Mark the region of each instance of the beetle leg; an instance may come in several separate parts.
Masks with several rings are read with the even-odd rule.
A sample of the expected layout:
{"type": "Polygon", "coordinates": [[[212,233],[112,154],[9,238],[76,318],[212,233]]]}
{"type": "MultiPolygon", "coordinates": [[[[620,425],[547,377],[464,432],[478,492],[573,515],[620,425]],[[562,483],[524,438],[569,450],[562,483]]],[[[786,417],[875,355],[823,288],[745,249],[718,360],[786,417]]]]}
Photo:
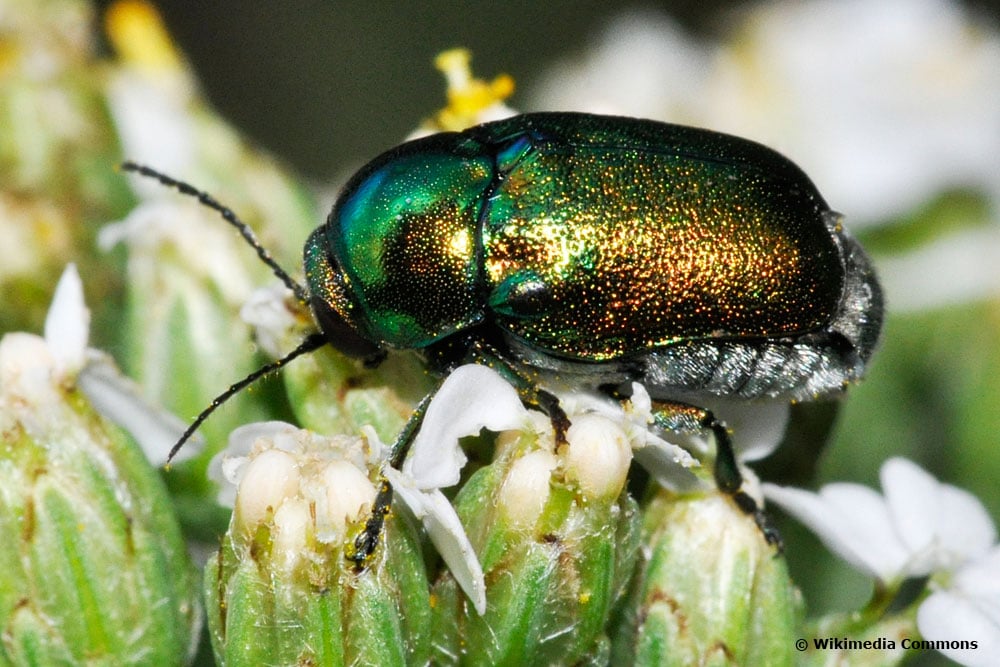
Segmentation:
{"type": "Polygon", "coordinates": [[[534,392],[535,400],[533,405],[549,416],[553,429],[556,449],[568,443],[566,434],[571,424],[557,397],[549,392],[534,385],[530,388],[534,392]]]}
{"type": "MultiPolygon", "coordinates": [[[[345,557],[354,562],[357,569],[363,569],[376,548],[384,526],[385,519],[390,511],[394,490],[382,471],[380,473],[379,489],[372,504],[371,512],[362,531],[354,538],[353,545],[346,550],[345,557]]],[[[430,402],[440,386],[440,380],[433,390],[428,393],[418,404],[393,443],[388,461],[384,464],[399,469],[421,425],[430,402]]]]}
{"type": "MultiPolygon", "coordinates": [[[[566,437],[570,422],[557,397],[518,372],[494,347],[482,342],[476,342],[468,348],[468,360],[493,368],[516,389],[523,403],[549,415],[554,430],[556,447],[568,444],[566,437]]],[[[351,547],[347,549],[346,558],[354,562],[356,568],[363,569],[377,547],[386,518],[391,508],[393,492],[390,482],[380,473],[379,489],[372,504],[371,513],[363,529],[355,538],[351,547]]],[[[430,392],[421,400],[397,437],[392,447],[387,465],[399,469],[421,425],[430,402],[443,382],[443,377],[430,392]]]]}
{"type": "Polygon", "coordinates": [[[743,490],[744,479],[739,467],[727,427],[710,410],[680,402],[653,401],[654,422],[657,427],[664,430],[684,434],[700,434],[710,430],[716,443],[716,454],[713,472],[715,483],[720,490],[730,496],[739,509],[753,518],[768,544],[775,545],[779,553],[783,550],[782,538],[766,513],[761,509],[753,498],[743,490]]]}
{"type": "Polygon", "coordinates": [[[506,351],[502,341],[489,341],[480,331],[474,330],[471,334],[460,339],[456,338],[446,339],[424,350],[425,357],[433,368],[439,372],[446,373],[462,364],[475,363],[489,367],[498,373],[516,389],[523,404],[527,407],[541,411],[549,417],[554,430],[556,448],[568,444],[566,433],[570,425],[570,421],[556,396],[538,386],[536,382],[519,371],[509,360],[513,356],[506,351]]]}

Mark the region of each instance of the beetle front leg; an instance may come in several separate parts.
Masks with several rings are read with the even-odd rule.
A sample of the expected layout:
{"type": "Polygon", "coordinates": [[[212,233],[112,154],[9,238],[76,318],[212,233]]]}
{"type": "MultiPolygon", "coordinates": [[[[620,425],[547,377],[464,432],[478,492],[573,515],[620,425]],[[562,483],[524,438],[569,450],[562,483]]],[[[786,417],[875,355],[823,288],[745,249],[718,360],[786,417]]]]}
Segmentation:
{"type": "Polygon", "coordinates": [[[566,435],[571,423],[557,396],[543,389],[526,377],[520,374],[500,356],[494,352],[489,357],[480,350],[480,354],[485,355],[477,359],[477,363],[484,363],[496,371],[516,389],[523,404],[530,408],[535,408],[548,416],[552,425],[556,450],[569,443],[566,435]]]}
{"type": "Polygon", "coordinates": [[[729,495],[740,510],[753,518],[768,544],[775,545],[779,553],[783,550],[782,538],[766,513],[761,509],[753,498],[743,490],[744,479],[739,467],[727,428],[710,410],[680,402],[653,401],[653,410],[654,422],[657,427],[666,431],[684,434],[702,434],[710,430],[716,443],[716,454],[713,472],[715,482],[720,491],[729,495]]]}
{"type": "Polygon", "coordinates": [[[487,341],[484,336],[471,335],[463,339],[445,340],[426,349],[425,354],[430,364],[441,372],[446,373],[463,364],[472,363],[487,366],[498,373],[514,387],[524,405],[542,412],[548,416],[553,427],[556,449],[568,443],[566,434],[570,425],[570,420],[561,405],[558,397],[542,388],[534,381],[522,373],[508,360],[511,356],[495,344],[487,341]]]}
{"type": "MultiPolygon", "coordinates": [[[[382,471],[380,471],[379,489],[372,504],[371,512],[362,531],[354,539],[352,544],[345,553],[346,558],[354,562],[357,569],[363,569],[378,545],[384,525],[385,519],[391,508],[393,493],[392,486],[382,471]]],[[[394,442],[387,462],[383,464],[396,468],[400,467],[423,421],[428,406],[441,384],[440,380],[436,385],[418,404],[394,442]]]]}

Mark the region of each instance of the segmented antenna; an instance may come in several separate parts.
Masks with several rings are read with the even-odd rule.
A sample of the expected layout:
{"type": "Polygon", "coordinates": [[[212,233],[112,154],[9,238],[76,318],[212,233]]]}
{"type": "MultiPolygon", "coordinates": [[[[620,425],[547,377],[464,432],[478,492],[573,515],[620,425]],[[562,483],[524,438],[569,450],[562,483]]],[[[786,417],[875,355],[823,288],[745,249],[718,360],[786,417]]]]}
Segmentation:
{"type": "Polygon", "coordinates": [[[278,264],[267,250],[261,245],[250,227],[245,223],[230,209],[224,206],[207,193],[198,189],[187,183],[173,178],[144,165],[127,161],[121,164],[121,170],[137,173],[143,176],[153,178],[166,186],[174,188],[182,194],[196,198],[202,204],[219,213],[224,220],[237,229],[249,245],[254,248],[258,256],[272,271],[294,294],[298,301],[305,305],[309,303],[308,290],[296,281],[278,264]]]}
{"type": "MultiPolygon", "coordinates": [[[[297,298],[304,305],[309,305],[308,290],[291,277],[259,242],[251,228],[230,209],[224,206],[207,193],[144,165],[126,161],[121,165],[121,169],[155,179],[164,185],[175,189],[182,194],[196,198],[200,203],[219,213],[224,220],[237,229],[246,242],[254,249],[259,257],[297,298]]],[[[187,428],[170,450],[167,459],[168,464],[200,426],[216,409],[241,390],[267,374],[277,370],[297,357],[315,350],[326,344],[326,340],[322,333],[313,333],[305,338],[300,345],[283,357],[264,366],[250,374],[213,399],[209,406],[203,410],[187,428]]]]}
{"type": "Polygon", "coordinates": [[[209,406],[202,411],[188,427],[171,449],[167,458],[168,464],[181,448],[206,419],[219,407],[234,395],[263,376],[280,368],[297,357],[315,350],[326,344],[326,340],[322,333],[313,333],[304,339],[300,345],[283,357],[264,366],[252,372],[248,376],[232,385],[225,391],[212,400],[209,406]]]}

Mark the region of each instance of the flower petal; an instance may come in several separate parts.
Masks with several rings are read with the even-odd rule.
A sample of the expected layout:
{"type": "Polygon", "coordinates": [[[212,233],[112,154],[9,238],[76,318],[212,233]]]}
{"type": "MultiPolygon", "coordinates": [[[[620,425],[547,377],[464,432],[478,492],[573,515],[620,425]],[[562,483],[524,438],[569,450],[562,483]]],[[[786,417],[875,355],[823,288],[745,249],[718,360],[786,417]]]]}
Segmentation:
{"type": "Polygon", "coordinates": [[[696,467],[701,464],[692,455],[682,448],[655,437],[649,437],[644,446],[635,450],[633,454],[635,461],[641,465],[661,486],[679,493],[708,488],[689,468],[696,467]]]}
{"type": "Polygon", "coordinates": [[[883,464],[880,474],[885,496],[896,532],[913,556],[909,574],[919,576],[937,570],[954,568],[969,560],[983,556],[996,541],[997,533],[992,520],[979,500],[971,494],[954,486],[941,483],[913,462],[896,456],[883,464]]]}
{"type": "Polygon", "coordinates": [[[825,485],[818,494],[796,489],[763,484],[765,496],[783,508],[813,530],[828,548],[857,569],[884,582],[892,582],[905,575],[909,554],[894,532],[887,505],[880,494],[862,485],[847,483],[825,485]]]}
{"type": "Polygon", "coordinates": [[[90,314],[84,302],[82,282],[75,265],[71,263],[67,265],[57,285],[44,327],[44,337],[50,349],[56,370],[60,374],[74,374],[83,368],[89,335],[90,314]]]}
{"type": "MultiPolygon", "coordinates": [[[[92,349],[88,351],[88,362],[77,377],[77,385],[98,412],[131,434],[142,449],[147,459],[155,466],[166,465],[168,453],[187,428],[187,424],[174,414],[146,400],[137,384],[121,373],[110,357],[92,349]]],[[[196,434],[190,437],[185,446],[180,449],[172,461],[178,462],[193,458],[204,448],[204,440],[196,434]]]]}
{"type": "Polygon", "coordinates": [[[461,437],[476,435],[484,428],[494,431],[502,431],[522,426],[527,413],[513,387],[496,372],[486,366],[470,364],[458,368],[449,375],[431,401],[421,426],[402,469],[419,489],[445,488],[458,483],[461,469],[467,459],[458,442],[461,437]]]}
{"type": "Polygon", "coordinates": [[[763,401],[751,403],[727,402],[716,409],[716,414],[734,432],[733,444],[737,458],[741,461],[751,461],[763,459],[772,453],[779,445],[785,433],[790,413],[790,404],[786,401],[763,401]]]}
{"type": "Polygon", "coordinates": [[[254,328],[256,341],[265,352],[274,358],[281,358],[285,353],[282,342],[294,328],[296,324],[295,316],[287,305],[285,299],[290,293],[287,287],[278,281],[267,286],[255,289],[240,310],[240,318],[254,328]]]}
{"type": "Polygon", "coordinates": [[[392,485],[396,495],[422,523],[431,540],[460,587],[470,599],[479,615],[485,614],[486,606],[486,592],[483,572],[477,556],[454,508],[439,490],[426,491],[418,488],[406,474],[387,467],[383,473],[392,485]]]}
{"type": "Polygon", "coordinates": [[[995,545],[986,555],[968,564],[957,572],[952,583],[953,588],[974,594],[990,602],[991,617],[1000,629],[1000,545],[995,545]]]}
{"type": "Polygon", "coordinates": [[[996,664],[996,657],[1000,652],[1000,548],[994,548],[989,555],[961,572],[951,588],[933,593],[920,605],[917,615],[917,624],[921,633],[926,639],[934,641],[976,641],[976,649],[960,648],[939,648],[940,652],[963,665],[975,666],[996,664]]]}

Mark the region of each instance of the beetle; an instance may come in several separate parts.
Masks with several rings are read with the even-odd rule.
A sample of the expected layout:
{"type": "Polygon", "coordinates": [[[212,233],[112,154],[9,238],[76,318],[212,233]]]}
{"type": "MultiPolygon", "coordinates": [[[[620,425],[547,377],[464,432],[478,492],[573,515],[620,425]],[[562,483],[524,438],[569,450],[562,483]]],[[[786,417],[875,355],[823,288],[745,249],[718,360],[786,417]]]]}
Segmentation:
{"type": "MultiPolygon", "coordinates": [[[[237,216],[206,194],[148,168],[128,162],[125,166],[201,199],[237,227],[299,300],[309,305],[319,330],[289,355],[231,387],[191,424],[171,455],[219,403],[262,374],[326,343],[373,366],[391,349],[418,350],[439,375],[463,363],[490,364],[514,384],[525,403],[549,414],[561,444],[569,422],[556,397],[541,387],[550,378],[612,392],[641,381],[655,400],[657,428],[691,434],[712,434],[716,443],[715,481],[744,511],[754,516],[769,541],[779,542],[756,503],[745,492],[726,427],[704,404],[713,398],[806,401],[835,395],[860,378],[877,345],[883,317],[883,295],[870,260],[802,170],[782,155],[755,142],[707,130],[638,119],[574,113],[532,113],[410,141],[381,154],[357,172],[344,187],[325,222],[313,232],[304,246],[305,287],[280,269],[237,216]]],[[[386,482],[352,556],[361,563],[373,552],[392,493],[386,482]]],[[[394,445],[393,463],[399,465],[430,397],[424,399],[394,445]]]]}

